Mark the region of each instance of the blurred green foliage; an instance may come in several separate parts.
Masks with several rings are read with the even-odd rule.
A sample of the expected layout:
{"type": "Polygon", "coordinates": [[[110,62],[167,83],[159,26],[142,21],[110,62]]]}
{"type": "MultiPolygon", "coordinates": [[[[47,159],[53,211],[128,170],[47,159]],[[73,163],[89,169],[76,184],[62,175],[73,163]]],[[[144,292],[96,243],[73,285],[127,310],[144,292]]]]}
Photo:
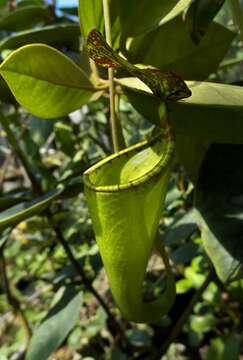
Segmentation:
{"type": "MultiPolygon", "coordinates": [[[[241,277],[242,258],[241,223],[242,198],[241,167],[242,135],[242,96],[240,87],[223,96],[219,93],[222,108],[219,112],[213,95],[209,111],[199,104],[202,98],[200,92],[195,104],[179,104],[172,114],[172,121],[176,129],[180,128],[180,120],[184,122],[183,133],[178,132],[178,150],[158,234],[165,243],[171,260],[176,281],[177,297],[176,302],[169,314],[156,323],[146,325],[127,323],[114,304],[95,240],[83,190],[82,174],[91,164],[112,153],[111,137],[109,123],[109,99],[106,89],[91,102],[89,94],[76,106],[85,105],[71,114],[61,113],[52,120],[39,118],[18,105],[7,85],[1,77],[0,82],[0,211],[0,360],[19,359],[27,352],[27,360],[39,359],[35,353],[42,347],[41,359],[77,360],[174,359],[238,360],[243,354],[243,281],[241,277]],[[113,317],[124,328],[124,334],[118,331],[109,315],[87,284],[92,284],[110,309],[113,317]],[[87,278],[84,282],[59,239],[60,235],[71,249],[87,278]],[[162,355],[161,348],[178,325],[178,320],[189,307],[190,311],[176,337],[171,339],[162,355]],[[202,288],[213,263],[220,278],[213,274],[201,296],[191,308],[191,302],[202,288]],[[224,227],[233,223],[233,234],[224,227]],[[228,157],[226,165],[223,157],[224,152],[228,157]],[[213,106],[214,115],[208,120],[213,106]],[[43,192],[47,198],[43,205],[43,192]]],[[[203,1],[144,1],[143,6],[137,1],[111,0],[113,44],[116,50],[120,49],[131,61],[145,63],[182,72],[186,80],[204,80],[230,84],[242,85],[242,44],[237,26],[233,22],[229,2],[221,2],[215,7],[207,1],[209,8],[200,7],[203,1]]],[[[94,87],[97,80],[91,70],[87,55],[79,49],[89,31],[94,26],[103,31],[102,1],[79,0],[82,36],[79,29],[77,8],[55,8],[55,2],[48,4],[43,0],[0,1],[0,53],[2,62],[15,48],[35,42],[51,45],[73,60],[94,87]]],[[[156,119],[156,100],[143,94],[132,92],[118,85],[119,103],[119,116],[127,145],[136,143],[151,131],[151,120],[156,119]]],[[[153,253],[146,279],[147,296],[156,296],[164,287],[163,266],[159,257],[153,253]]],[[[205,101],[209,102],[208,88],[203,83],[205,101]]],[[[53,109],[49,103],[45,110],[48,118],[53,109]]],[[[99,69],[99,73],[106,81],[106,73],[99,69]]],[[[29,87],[29,95],[36,89],[29,87]]],[[[65,74],[65,65],[60,71],[65,74]]]]}

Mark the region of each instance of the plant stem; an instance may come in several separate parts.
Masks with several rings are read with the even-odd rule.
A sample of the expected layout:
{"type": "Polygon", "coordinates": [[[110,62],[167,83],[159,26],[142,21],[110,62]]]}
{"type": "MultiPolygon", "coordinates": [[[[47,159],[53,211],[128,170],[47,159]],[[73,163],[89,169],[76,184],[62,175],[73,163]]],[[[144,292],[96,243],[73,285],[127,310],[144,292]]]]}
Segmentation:
{"type": "Polygon", "coordinates": [[[241,42],[243,43],[243,10],[241,4],[239,0],[230,0],[230,4],[232,13],[233,20],[235,24],[238,28],[240,33],[241,42]]]}
{"type": "Polygon", "coordinates": [[[174,326],[171,332],[166,339],[154,357],[151,358],[151,360],[159,360],[165,352],[171,343],[176,340],[176,339],[180,333],[187,319],[191,313],[194,307],[200,299],[203,293],[206,289],[214,277],[215,273],[213,269],[211,269],[202,285],[195,293],[191,299],[188,305],[177,322],[174,326]]]}
{"type": "MultiPolygon", "coordinates": [[[[117,116],[115,102],[115,95],[114,76],[114,72],[112,68],[108,69],[109,82],[109,86],[110,108],[110,119],[111,129],[113,148],[114,152],[117,152],[125,147],[125,143],[120,122],[117,116]]],[[[112,47],[111,28],[110,14],[109,7],[109,0],[103,0],[103,7],[105,27],[106,39],[107,43],[112,47]]]]}
{"type": "MultiPolygon", "coordinates": [[[[71,249],[65,239],[62,233],[59,228],[55,223],[53,219],[53,215],[50,210],[47,210],[46,213],[47,218],[51,226],[55,233],[56,237],[58,241],[64,249],[67,256],[73,266],[81,277],[84,284],[88,291],[90,291],[98,301],[106,312],[111,324],[116,331],[121,337],[121,338],[127,346],[129,344],[124,331],[123,328],[113,315],[105,302],[93,286],[91,282],[85,273],[77,260],[74,256],[71,249]]],[[[9,126],[7,120],[1,116],[0,121],[7,135],[9,142],[17,156],[20,158],[28,176],[31,183],[34,191],[39,195],[44,194],[38,181],[35,177],[31,170],[31,166],[26,155],[22,150],[14,134],[9,126]]]]}
{"type": "Polygon", "coordinates": [[[4,254],[4,250],[2,247],[0,250],[0,266],[1,270],[0,275],[1,273],[3,287],[9,304],[12,306],[14,312],[20,319],[22,323],[26,333],[27,339],[28,342],[32,336],[32,332],[27,319],[22,309],[21,310],[21,305],[19,301],[12,293],[9,284],[9,282],[7,274],[7,267],[5,258],[4,254]]]}

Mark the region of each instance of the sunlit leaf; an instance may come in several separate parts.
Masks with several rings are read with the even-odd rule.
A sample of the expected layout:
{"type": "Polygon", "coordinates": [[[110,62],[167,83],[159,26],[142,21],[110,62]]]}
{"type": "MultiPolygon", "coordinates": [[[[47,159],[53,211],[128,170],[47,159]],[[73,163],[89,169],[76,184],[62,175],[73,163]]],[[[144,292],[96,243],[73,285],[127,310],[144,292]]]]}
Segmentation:
{"type": "MultiPolygon", "coordinates": [[[[185,100],[174,103],[170,108],[172,110],[170,114],[171,121],[176,134],[185,136],[189,136],[208,141],[232,143],[243,143],[243,133],[242,129],[243,119],[243,107],[242,103],[243,91],[243,87],[207,82],[187,82],[188,87],[192,90],[192,96],[185,100]]],[[[129,90],[126,94],[129,100],[136,110],[142,114],[148,120],[155,124],[159,124],[159,119],[158,110],[160,101],[152,96],[151,92],[146,85],[139,80],[134,78],[123,78],[116,81],[129,90]]]]}
{"type": "Polygon", "coordinates": [[[33,44],[21,48],[12,53],[0,66],[0,72],[8,84],[18,102],[30,112],[37,116],[45,118],[53,118],[65,115],[79,108],[86,103],[97,96],[92,84],[84,72],[74,63],[60,52],[48,46],[40,44],[33,44]]]}
{"type": "Polygon", "coordinates": [[[118,12],[121,22],[122,27],[123,37],[136,36],[152,30],[153,29],[161,25],[165,22],[170,20],[176,16],[180,13],[190,4],[191,0],[172,0],[168,1],[164,0],[149,0],[151,1],[143,0],[132,0],[134,1],[126,0],[116,0],[118,8],[118,12]]]}

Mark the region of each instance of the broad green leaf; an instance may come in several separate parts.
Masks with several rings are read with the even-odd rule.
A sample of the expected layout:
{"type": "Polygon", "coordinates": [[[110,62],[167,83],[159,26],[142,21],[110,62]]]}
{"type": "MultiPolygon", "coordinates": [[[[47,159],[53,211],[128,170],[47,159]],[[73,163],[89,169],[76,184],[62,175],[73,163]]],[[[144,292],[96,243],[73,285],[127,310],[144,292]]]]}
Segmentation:
{"type": "Polygon", "coordinates": [[[47,360],[52,353],[60,346],[76,323],[79,317],[81,302],[82,304],[83,293],[79,292],[77,293],[73,287],[68,287],[65,291],[59,302],[50,310],[46,317],[38,328],[34,332],[33,336],[28,347],[26,356],[26,360],[47,360]]]}
{"type": "Polygon", "coordinates": [[[57,46],[66,46],[73,49],[79,49],[79,45],[80,29],[78,24],[57,24],[59,25],[54,25],[43,27],[39,29],[30,30],[19,32],[8,37],[3,39],[0,43],[0,50],[7,49],[15,49],[21,46],[32,43],[42,43],[57,46]]]}
{"type": "Polygon", "coordinates": [[[81,30],[81,32],[84,38],[87,38],[88,35],[91,30],[95,28],[100,31],[103,31],[104,21],[103,13],[102,0],[79,0],[79,15],[81,30]]]}
{"type": "Polygon", "coordinates": [[[40,197],[35,199],[31,201],[24,202],[10,208],[0,213],[0,229],[3,229],[9,226],[13,226],[26,219],[30,217],[38,214],[51,204],[51,202],[58,197],[59,197],[62,191],[61,189],[57,189],[49,192],[40,197]]]}
{"type": "Polygon", "coordinates": [[[176,18],[155,30],[143,36],[134,38],[129,48],[130,58],[128,59],[136,63],[149,64],[164,70],[169,69],[178,72],[184,79],[193,80],[205,80],[212,72],[216,71],[219,64],[225,55],[231,43],[235,36],[235,34],[219,24],[212,23],[202,41],[197,46],[191,39],[187,27],[180,17],[176,18]]]}
{"type": "Polygon", "coordinates": [[[28,6],[9,12],[0,18],[0,30],[12,31],[14,32],[24,30],[32,27],[38,24],[43,24],[49,20],[50,20],[50,16],[47,8],[43,6],[28,6]]]}
{"type": "Polygon", "coordinates": [[[194,0],[191,4],[186,14],[186,21],[188,24],[191,37],[196,44],[198,44],[205,33],[208,27],[214,18],[225,2],[225,0],[217,0],[213,1],[209,0],[194,0]]]}
{"type": "Polygon", "coordinates": [[[149,0],[151,1],[143,0],[116,0],[117,4],[118,14],[119,14],[122,27],[122,36],[125,37],[137,36],[149,31],[161,25],[165,22],[170,20],[176,16],[180,13],[190,4],[191,0],[149,0]]]}
{"type": "MultiPolygon", "coordinates": [[[[243,120],[243,105],[242,101],[243,95],[243,88],[239,86],[235,86],[208,82],[189,82],[186,83],[193,93],[191,97],[170,105],[170,117],[175,132],[179,135],[194,137],[209,142],[234,143],[243,143],[243,132],[242,128],[243,120]]],[[[136,110],[142,114],[148,120],[156,124],[159,124],[159,119],[158,110],[160,101],[154,97],[148,87],[139,80],[134,78],[123,78],[116,81],[127,89],[126,94],[129,100],[136,110]]]]}
{"type": "Polygon", "coordinates": [[[79,108],[97,96],[92,84],[82,70],[67,57],[60,52],[48,46],[40,44],[34,44],[25,46],[13,52],[0,66],[0,72],[8,84],[18,102],[30,112],[37,116],[45,118],[53,118],[65,115],[79,108]]]}
{"type": "Polygon", "coordinates": [[[192,92],[192,97],[173,105],[171,116],[172,123],[175,130],[178,134],[200,138],[209,142],[236,143],[243,143],[243,133],[242,129],[243,119],[243,105],[242,100],[243,92],[243,88],[239,86],[211,83],[205,82],[201,83],[197,82],[191,83],[189,81],[188,85],[192,92]]]}
{"type": "MultiPolygon", "coordinates": [[[[81,31],[83,38],[86,39],[91,30],[96,29],[102,33],[104,33],[104,22],[103,7],[102,0],[79,0],[79,15],[81,31]]],[[[111,34],[112,37],[113,47],[119,47],[119,39],[121,30],[120,27],[120,23],[119,19],[117,15],[116,1],[111,0],[109,5],[110,5],[111,34]]]]}
{"type": "Polygon", "coordinates": [[[193,184],[196,184],[199,174],[200,167],[208,149],[209,145],[207,141],[203,141],[192,137],[180,135],[176,135],[176,153],[179,160],[182,164],[187,172],[188,175],[193,184]]]}
{"type": "Polygon", "coordinates": [[[199,220],[204,246],[208,255],[213,263],[219,277],[223,282],[227,282],[243,276],[243,251],[242,242],[243,224],[242,220],[243,212],[243,197],[242,193],[243,183],[243,167],[242,163],[243,149],[243,145],[217,144],[212,144],[202,165],[198,182],[196,187],[195,200],[195,205],[198,211],[199,220]]]}
{"type": "MultiPolygon", "coordinates": [[[[173,155],[173,140],[161,134],[152,140],[143,142],[104,159],[93,166],[84,173],[85,194],[87,198],[96,238],[115,301],[126,318],[136,322],[149,322],[157,320],[167,313],[174,301],[175,290],[173,277],[167,262],[166,271],[167,282],[165,292],[154,301],[148,302],[143,301],[142,286],[147,265],[154,245],[162,208],[164,203],[173,155]]],[[[162,258],[166,259],[166,253],[162,250],[162,258]]]]}

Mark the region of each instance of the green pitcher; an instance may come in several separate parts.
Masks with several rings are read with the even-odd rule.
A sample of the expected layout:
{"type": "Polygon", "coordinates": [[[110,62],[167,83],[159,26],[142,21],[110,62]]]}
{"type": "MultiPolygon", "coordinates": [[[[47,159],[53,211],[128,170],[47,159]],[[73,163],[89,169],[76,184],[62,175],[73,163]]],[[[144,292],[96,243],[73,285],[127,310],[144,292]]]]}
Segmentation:
{"type": "Polygon", "coordinates": [[[175,296],[175,287],[173,277],[169,267],[166,267],[167,276],[167,284],[165,292],[161,298],[152,302],[144,302],[142,296],[142,285],[149,258],[152,252],[167,188],[173,154],[174,144],[170,137],[161,134],[149,141],[145,141],[104,159],[93,166],[84,173],[85,190],[96,238],[104,264],[114,298],[121,311],[127,319],[138,322],[145,322],[154,321],[166,313],[173,304],[175,296]]]}

